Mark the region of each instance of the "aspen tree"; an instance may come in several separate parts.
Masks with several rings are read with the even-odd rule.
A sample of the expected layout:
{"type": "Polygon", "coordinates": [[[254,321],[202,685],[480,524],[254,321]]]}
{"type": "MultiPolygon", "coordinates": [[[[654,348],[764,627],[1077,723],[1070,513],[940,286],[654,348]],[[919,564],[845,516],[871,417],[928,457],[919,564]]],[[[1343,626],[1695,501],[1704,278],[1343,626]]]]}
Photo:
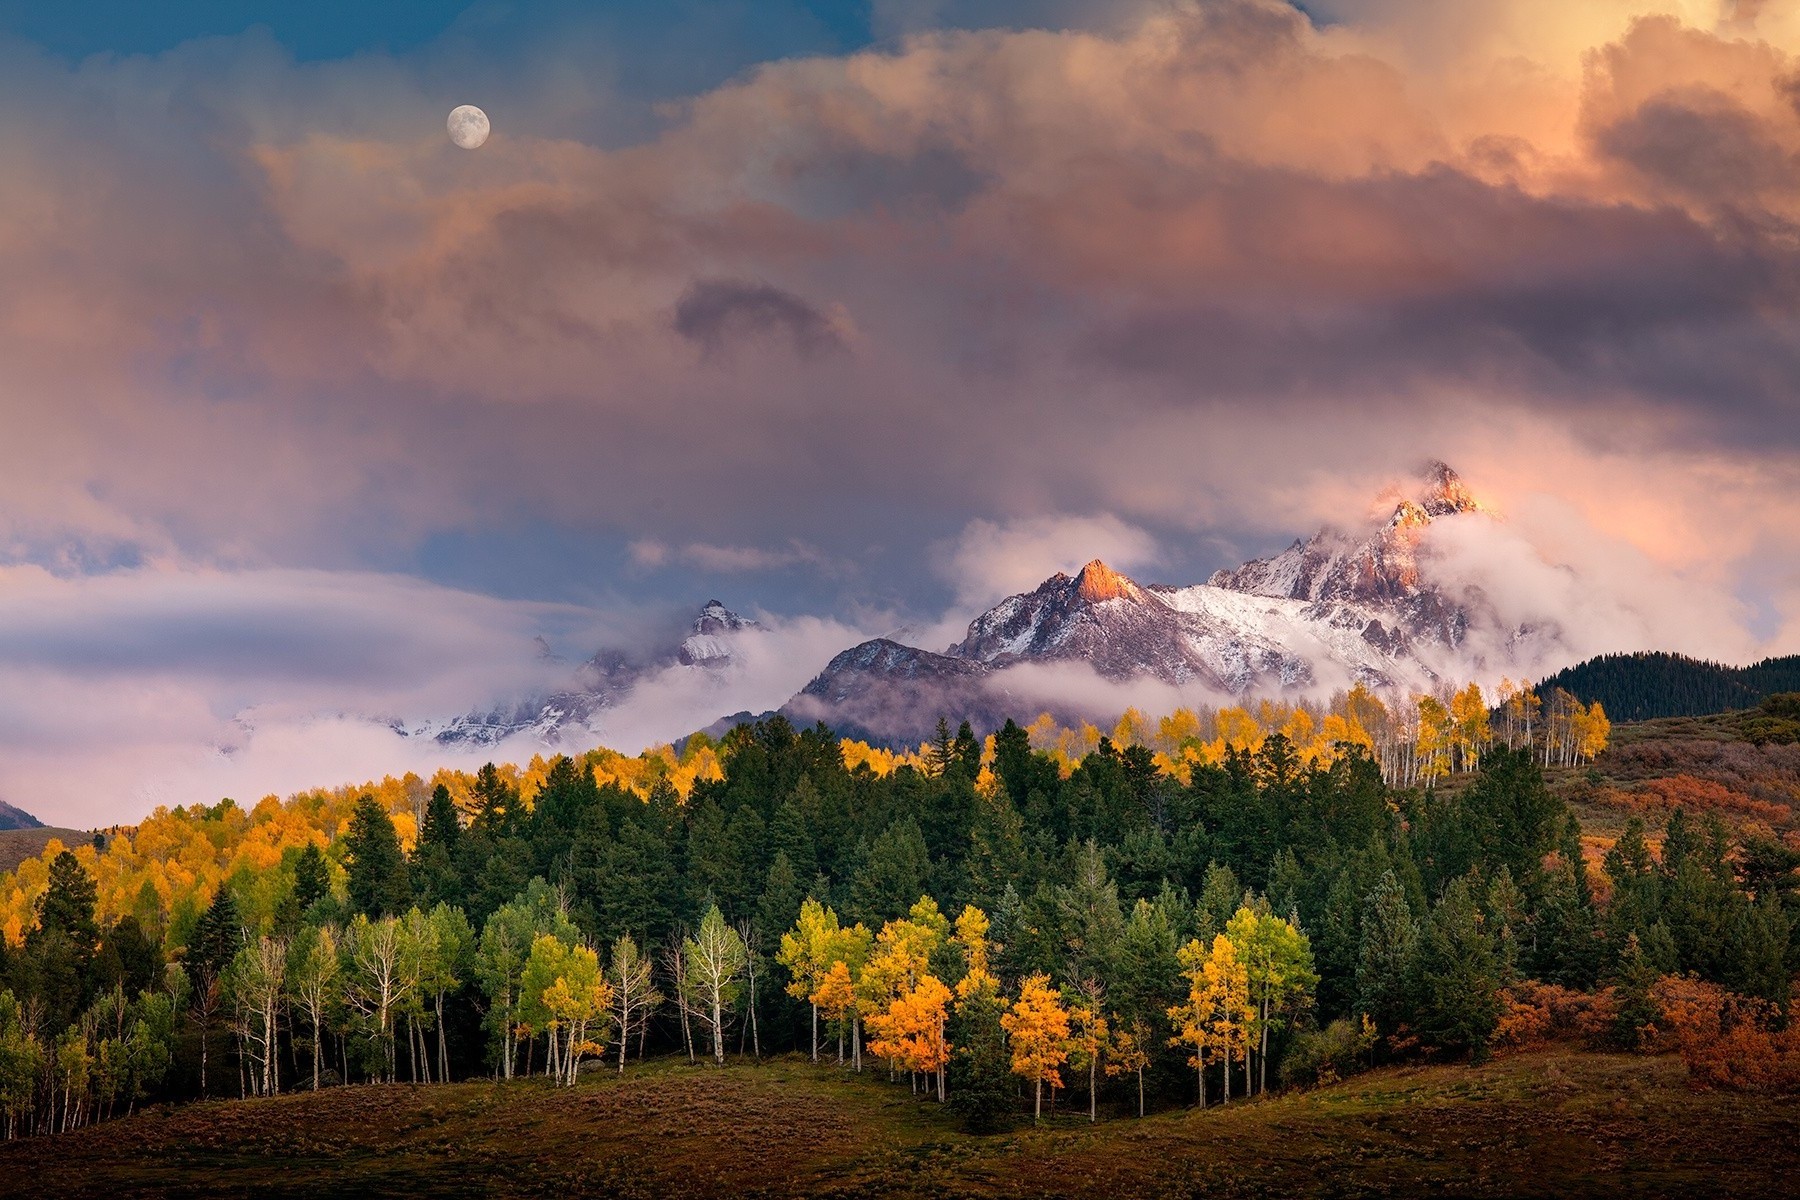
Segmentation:
{"type": "Polygon", "coordinates": [[[790,996],[807,1001],[811,1007],[811,1061],[818,1061],[818,1039],[819,1005],[813,998],[831,965],[830,957],[841,935],[838,918],[834,911],[809,897],[803,903],[794,928],[782,936],[776,959],[789,972],[790,980],[786,990],[790,996]]]}
{"type": "Polygon", "coordinates": [[[1253,1025],[1259,1065],[1257,1091],[1266,1090],[1270,1034],[1289,1015],[1307,1005],[1318,980],[1308,939],[1290,921],[1246,907],[1240,908],[1226,925],[1225,934],[1243,965],[1248,998],[1255,1015],[1253,1025]]]}
{"type": "Polygon", "coordinates": [[[838,1065],[842,1067],[844,1059],[844,1039],[851,1013],[855,1011],[857,1000],[854,983],[850,969],[844,961],[840,960],[832,963],[819,985],[808,999],[817,1011],[823,1013],[829,1023],[837,1029],[838,1065]]]}
{"type": "Polygon", "coordinates": [[[1185,1003],[1170,1006],[1166,1012],[1176,1031],[1169,1039],[1169,1045],[1191,1047],[1189,1065],[1196,1069],[1199,1108],[1207,1107],[1205,1072],[1209,1048],[1215,1044],[1215,1020],[1216,998],[1208,987],[1204,968],[1209,953],[1201,941],[1194,939],[1178,949],[1177,960],[1189,985],[1188,997],[1185,1003]]]}
{"type": "Polygon", "coordinates": [[[1072,1032],[1068,1043],[1069,1063],[1073,1068],[1087,1071],[1090,1123],[1097,1121],[1097,1085],[1102,1063],[1110,1046],[1111,1028],[1101,1008],[1101,997],[1096,990],[1080,993],[1067,1006],[1072,1032]]]}
{"type": "Polygon", "coordinates": [[[1041,1119],[1043,1085],[1048,1082],[1052,1088],[1063,1086],[1059,1070],[1068,1058],[1069,1016],[1056,992],[1050,988],[1048,976],[1037,972],[1022,982],[1020,996],[1000,1021],[1011,1041],[1013,1072],[1032,1083],[1034,1088],[1034,1120],[1041,1119]]]}
{"type": "Polygon", "coordinates": [[[1105,1068],[1106,1075],[1113,1077],[1127,1073],[1134,1073],[1137,1081],[1138,1115],[1141,1119],[1145,1114],[1144,1072],[1151,1062],[1146,1048],[1152,1035],[1148,1026],[1142,1019],[1134,1019],[1128,1028],[1120,1028],[1113,1031],[1111,1049],[1105,1068]]]}
{"type": "Polygon", "coordinates": [[[682,947],[686,989],[694,1001],[694,1011],[708,1030],[712,1043],[715,1065],[723,1066],[725,1054],[724,1028],[738,997],[738,981],[745,971],[747,954],[743,941],[725,920],[716,904],[707,910],[694,937],[684,940],[682,947]]]}
{"type": "Polygon", "coordinates": [[[361,1016],[382,1054],[384,1080],[394,1082],[396,1075],[396,1058],[393,1027],[395,1012],[407,998],[401,966],[400,924],[393,916],[373,920],[359,913],[345,933],[346,996],[350,1004],[361,1016]]]}
{"type": "Polygon", "coordinates": [[[327,925],[303,932],[292,951],[292,959],[287,975],[288,994],[306,1014],[312,1029],[312,1087],[315,1092],[320,1086],[323,1033],[327,1017],[338,1001],[340,973],[338,938],[334,927],[327,925]]]}
{"type": "Polygon", "coordinates": [[[619,1041],[618,1072],[623,1074],[627,1049],[631,1034],[646,1022],[663,999],[654,986],[652,964],[639,950],[635,941],[628,935],[623,935],[614,943],[608,977],[612,992],[613,1013],[617,1024],[619,1041]]]}

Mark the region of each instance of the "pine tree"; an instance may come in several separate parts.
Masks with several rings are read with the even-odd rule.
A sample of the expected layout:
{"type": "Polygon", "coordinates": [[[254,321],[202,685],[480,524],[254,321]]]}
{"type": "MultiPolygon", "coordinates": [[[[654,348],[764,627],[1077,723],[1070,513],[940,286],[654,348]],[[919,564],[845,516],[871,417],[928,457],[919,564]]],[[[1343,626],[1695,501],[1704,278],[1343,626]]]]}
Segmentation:
{"type": "Polygon", "coordinates": [[[322,852],[316,843],[308,842],[295,861],[295,883],[294,892],[295,902],[303,914],[315,903],[329,895],[330,891],[329,867],[322,852]]]}
{"type": "Polygon", "coordinates": [[[97,889],[94,880],[71,851],[63,850],[51,862],[44,891],[36,903],[37,935],[62,934],[91,957],[100,938],[95,916],[97,889]]]}
{"type": "Polygon", "coordinates": [[[210,1021],[221,999],[221,977],[243,943],[244,930],[234,896],[229,888],[221,885],[215,892],[209,905],[196,925],[188,946],[185,964],[193,989],[192,1002],[200,1021],[201,1062],[200,1067],[200,1088],[202,1097],[208,1096],[207,1075],[210,1021]]]}
{"type": "Polygon", "coordinates": [[[1399,882],[1391,870],[1384,873],[1376,887],[1365,900],[1356,971],[1357,1012],[1370,1017],[1384,1036],[1391,1036],[1407,1018],[1412,1004],[1409,987],[1418,940],[1418,925],[1399,882]]]}
{"type": "Polygon", "coordinates": [[[348,895],[354,912],[377,917],[403,912],[412,900],[406,865],[392,819],[373,796],[366,795],[357,802],[345,840],[345,860],[348,895]]]}
{"type": "Polygon", "coordinates": [[[1454,880],[1433,912],[1419,941],[1411,987],[1415,998],[1415,1029],[1431,1044],[1444,1049],[1467,1052],[1479,1059],[1484,1057],[1500,1014],[1499,971],[1493,941],[1466,879],[1454,880]]]}
{"type": "Polygon", "coordinates": [[[948,1070],[948,1108],[958,1116],[967,1132],[990,1133],[1004,1128],[1015,1104],[1015,1088],[1002,1020],[1007,1008],[995,989],[987,985],[960,997],[948,1032],[954,1048],[948,1070]]]}

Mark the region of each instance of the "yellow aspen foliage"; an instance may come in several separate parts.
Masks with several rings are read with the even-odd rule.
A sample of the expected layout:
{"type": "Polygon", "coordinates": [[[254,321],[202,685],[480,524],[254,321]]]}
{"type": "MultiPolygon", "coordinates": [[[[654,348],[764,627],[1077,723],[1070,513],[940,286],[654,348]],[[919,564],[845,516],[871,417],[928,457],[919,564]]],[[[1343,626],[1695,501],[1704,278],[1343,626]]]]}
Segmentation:
{"type": "Polygon", "coordinates": [[[914,985],[895,996],[882,1011],[869,1014],[867,1021],[872,1037],[868,1048],[876,1056],[893,1064],[896,1069],[938,1077],[940,1099],[942,1095],[941,1074],[948,1065],[951,1048],[945,1033],[951,992],[935,975],[922,974],[914,985]]]}
{"type": "Polygon", "coordinates": [[[1596,701],[1589,707],[1571,699],[1568,709],[1565,738],[1568,745],[1564,758],[1577,764],[1591,760],[1604,750],[1609,740],[1611,725],[1600,702],[1596,701]]]}
{"type": "Polygon", "coordinates": [[[1128,707],[1115,726],[1111,736],[1115,745],[1122,748],[1129,746],[1146,744],[1149,732],[1149,719],[1141,711],[1134,707],[1128,707]]]}
{"type": "Polygon", "coordinates": [[[1324,748],[1318,744],[1319,727],[1312,714],[1304,706],[1295,706],[1281,723],[1278,730],[1290,744],[1296,754],[1304,761],[1316,761],[1324,748]]]}
{"type": "Polygon", "coordinates": [[[1263,729],[1249,712],[1240,707],[1233,706],[1221,709],[1217,715],[1216,722],[1218,740],[1227,749],[1254,752],[1260,748],[1265,738],[1263,729]]]}
{"type": "Polygon", "coordinates": [[[1464,771],[1473,771],[1479,767],[1482,756],[1492,741],[1488,707],[1479,684],[1471,683],[1453,696],[1450,708],[1450,740],[1459,764],[1464,771]]]}
{"type": "Polygon", "coordinates": [[[860,1009],[867,1018],[884,1011],[894,997],[916,986],[918,980],[929,971],[931,955],[948,938],[950,926],[930,897],[922,897],[909,912],[908,917],[889,921],[882,927],[857,983],[860,1009]]]}
{"type": "Polygon", "coordinates": [[[840,959],[832,963],[808,999],[828,1021],[840,1026],[844,1024],[857,1003],[854,981],[849,965],[840,959]]]}
{"type": "Polygon", "coordinates": [[[1415,749],[1419,778],[1429,784],[1449,773],[1451,745],[1450,711],[1436,697],[1421,694],[1415,698],[1418,721],[1415,749]]]}
{"type": "Polygon", "coordinates": [[[803,902],[794,928],[782,934],[776,957],[777,961],[788,970],[790,979],[786,992],[797,999],[804,999],[815,993],[833,964],[832,955],[842,932],[835,912],[809,897],[803,902]]]}
{"type": "Polygon", "coordinates": [[[999,980],[992,974],[990,963],[993,946],[986,937],[991,924],[983,910],[968,904],[956,922],[952,942],[962,954],[965,972],[954,989],[959,1005],[975,999],[992,999],[999,994],[999,980]]]}
{"type": "Polygon", "coordinates": [[[1063,1086],[1059,1068],[1067,1062],[1070,1019],[1058,993],[1049,986],[1048,976],[1038,972],[1022,981],[1020,996],[1000,1019],[1010,1041],[1012,1071],[1034,1085],[1034,1119],[1041,1116],[1043,1087],[1047,1082],[1053,1089],[1063,1086]]]}
{"type": "Polygon", "coordinates": [[[1190,709],[1179,708],[1159,721],[1154,747],[1163,754],[1178,759],[1184,750],[1201,742],[1201,724],[1198,715],[1190,709]]]}
{"type": "Polygon", "coordinates": [[[1111,1025],[1096,1000],[1089,999],[1070,1005],[1068,1009],[1072,1032],[1067,1044],[1069,1065],[1076,1070],[1087,1072],[1091,1122],[1097,1118],[1097,1086],[1102,1063],[1110,1053],[1112,1037],[1111,1025]]]}
{"type": "MultiPolygon", "coordinates": [[[[1248,969],[1239,957],[1236,946],[1225,935],[1218,935],[1202,969],[1203,985],[1213,1000],[1212,1018],[1215,1043],[1221,1050],[1221,1060],[1228,1066],[1234,1057],[1247,1064],[1257,1013],[1251,1002],[1248,969]]],[[[1225,1100],[1230,1099],[1230,1072],[1226,1070],[1225,1100]]]]}
{"type": "Polygon", "coordinates": [[[1148,1026],[1140,1019],[1127,1026],[1113,1030],[1111,1048],[1104,1066],[1105,1073],[1110,1079],[1130,1073],[1136,1075],[1138,1086],[1138,1116],[1143,1117],[1145,1108],[1143,1073],[1150,1066],[1151,1059],[1147,1049],[1151,1036],[1148,1026]]]}

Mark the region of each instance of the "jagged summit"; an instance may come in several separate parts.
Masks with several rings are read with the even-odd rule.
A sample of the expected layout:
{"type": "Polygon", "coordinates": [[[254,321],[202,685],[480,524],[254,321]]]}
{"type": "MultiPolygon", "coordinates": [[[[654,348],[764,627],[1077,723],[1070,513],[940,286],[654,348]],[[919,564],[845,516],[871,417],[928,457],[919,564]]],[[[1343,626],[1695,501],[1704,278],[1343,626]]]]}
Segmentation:
{"type": "Polygon", "coordinates": [[[1426,485],[1424,492],[1416,498],[1419,506],[1431,517],[1435,517],[1486,510],[1457,473],[1449,466],[1441,461],[1434,461],[1427,465],[1424,474],[1426,485]]]}
{"type": "Polygon", "coordinates": [[[1256,595],[1363,603],[1388,603],[1411,600],[1425,591],[1418,551],[1421,532],[1437,520],[1491,514],[1449,465],[1433,461],[1409,490],[1392,489],[1384,495],[1393,501],[1392,513],[1377,530],[1361,534],[1326,528],[1270,558],[1254,560],[1237,568],[1218,571],[1207,581],[1212,586],[1256,595]]]}
{"type": "Polygon", "coordinates": [[[1322,530],[1274,556],[1218,572],[1205,584],[1187,587],[1143,586],[1095,558],[1072,577],[1059,571],[1034,590],[1009,597],[971,621],[964,639],[939,656],[882,639],[842,653],[789,705],[793,715],[842,723],[893,741],[911,741],[941,713],[974,719],[1001,712],[1010,668],[1033,664],[1080,664],[1104,678],[1123,681],[1143,677],[1232,696],[1258,691],[1314,690],[1352,685],[1428,687],[1460,653],[1481,601],[1456,592],[1454,600],[1434,583],[1422,535],[1434,522],[1492,516],[1452,468],[1434,460],[1411,480],[1382,494],[1361,531],[1322,530]]]}
{"type": "Polygon", "coordinates": [[[1075,579],[1076,589],[1080,598],[1091,603],[1096,603],[1117,599],[1125,599],[1143,602],[1149,599],[1135,582],[1108,567],[1097,557],[1085,565],[1075,579]]]}
{"type": "MultiPolygon", "coordinates": [[[[596,735],[605,712],[623,702],[640,682],[656,673],[677,668],[719,672],[733,664],[735,635],[764,628],[757,622],[734,612],[713,598],[700,608],[678,645],[602,648],[575,670],[561,690],[502,702],[485,711],[470,713],[441,724],[427,723],[409,731],[412,736],[431,736],[441,743],[490,745],[522,732],[552,746],[569,737],[585,740],[596,735]]],[[[538,641],[543,653],[549,650],[540,637],[538,641]]],[[[553,657],[542,661],[562,662],[553,657]]]]}
{"type": "Polygon", "coordinates": [[[707,601],[692,624],[692,632],[683,642],[676,656],[683,665],[723,666],[731,660],[731,643],[724,635],[746,630],[761,630],[761,626],[755,621],[736,614],[715,599],[707,601]]]}

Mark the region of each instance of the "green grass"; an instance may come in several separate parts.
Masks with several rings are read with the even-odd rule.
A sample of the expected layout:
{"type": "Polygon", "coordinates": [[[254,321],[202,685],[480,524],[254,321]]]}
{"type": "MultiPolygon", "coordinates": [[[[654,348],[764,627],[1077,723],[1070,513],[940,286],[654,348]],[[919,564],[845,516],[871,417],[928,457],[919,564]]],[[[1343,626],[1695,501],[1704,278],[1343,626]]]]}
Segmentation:
{"type": "Polygon", "coordinates": [[[796,1059],[716,1070],[668,1060],[561,1090],[540,1082],[368,1087],[158,1110],[62,1136],[0,1145],[0,1195],[310,1195],[683,1197],[812,1195],[850,1197],[1383,1196],[1387,1195],[1548,1196],[1767,1195],[1800,1166],[1800,1101],[1692,1092],[1677,1061],[1554,1051],[1513,1057],[1476,1068],[1449,1066],[1381,1070],[1324,1090],[1220,1108],[1087,1123],[1083,1113],[988,1138],[964,1136],[932,1105],[874,1074],[852,1077],[796,1059]]]}

